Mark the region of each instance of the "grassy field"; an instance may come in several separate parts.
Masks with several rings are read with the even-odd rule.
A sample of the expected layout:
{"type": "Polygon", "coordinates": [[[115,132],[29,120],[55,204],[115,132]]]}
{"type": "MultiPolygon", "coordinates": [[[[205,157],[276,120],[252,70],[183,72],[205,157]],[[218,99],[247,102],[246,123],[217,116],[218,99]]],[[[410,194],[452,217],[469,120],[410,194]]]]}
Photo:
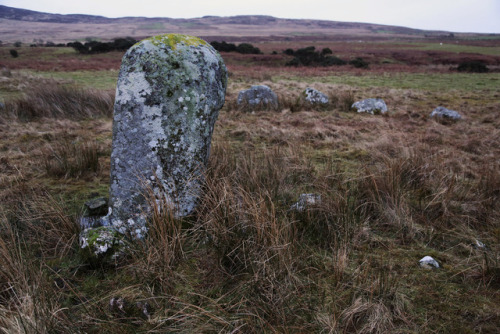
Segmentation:
{"type": "MultiPolygon", "coordinates": [[[[151,218],[147,239],[131,245],[118,263],[103,265],[91,262],[80,252],[78,218],[83,212],[83,203],[92,198],[108,195],[113,100],[120,57],[119,53],[84,57],[65,49],[43,49],[45,63],[36,63],[34,49],[21,48],[20,58],[1,60],[6,67],[0,74],[0,188],[0,329],[4,333],[472,333],[498,333],[500,326],[500,166],[499,73],[467,74],[429,63],[373,64],[366,71],[347,65],[341,68],[284,68],[282,55],[247,56],[223,54],[230,73],[226,102],[216,124],[203,198],[195,215],[179,222],[166,213],[151,218]],[[278,110],[249,113],[238,110],[236,99],[239,91],[255,84],[268,84],[281,98],[278,110]],[[358,114],[349,109],[355,100],[379,96],[387,102],[390,113],[384,116],[358,114]],[[317,88],[330,96],[329,106],[316,110],[300,99],[305,87],[317,88]],[[429,118],[431,110],[440,105],[459,111],[464,119],[458,122],[442,122],[429,118]],[[303,193],[321,194],[321,202],[300,213],[289,209],[303,193]],[[417,262],[427,254],[439,261],[440,269],[422,269],[417,262]]],[[[275,50],[276,42],[269,42],[263,49],[275,50]]]]}

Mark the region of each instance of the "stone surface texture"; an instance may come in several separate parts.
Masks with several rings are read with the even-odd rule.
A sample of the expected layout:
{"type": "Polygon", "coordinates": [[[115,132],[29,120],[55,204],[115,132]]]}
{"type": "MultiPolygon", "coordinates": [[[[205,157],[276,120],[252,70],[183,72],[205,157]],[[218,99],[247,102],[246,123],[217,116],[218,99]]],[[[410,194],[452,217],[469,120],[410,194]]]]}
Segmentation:
{"type": "Polygon", "coordinates": [[[249,108],[250,110],[263,109],[276,109],[278,106],[278,98],[276,94],[271,90],[271,88],[265,85],[255,85],[250,88],[239,92],[237,100],[238,107],[249,108]]]}
{"type": "Polygon", "coordinates": [[[315,89],[308,87],[304,92],[305,97],[305,101],[313,105],[324,105],[329,103],[329,100],[327,96],[321,92],[315,89]]]}
{"type": "Polygon", "coordinates": [[[447,108],[440,106],[439,106],[433,110],[430,115],[431,118],[436,117],[441,118],[445,118],[454,120],[458,120],[462,118],[462,116],[456,111],[447,109],[447,108]]]}
{"type": "Polygon", "coordinates": [[[132,237],[141,238],[146,231],[146,219],[149,209],[147,198],[166,199],[178,217],[191,214],[195,208],[199,196],[202,172],[208,160],[212,133],[219,111],[224,104],[227,81],[227,71],[221,56],[206,42],[195,37],[175,34],[168,34],[148,38],[131,47],[123,57],[117,85],[113,124],[113,138],[111,160],[110,212],[103,222],[108,221],[119,233],[129,233],[132,237]]]}
{"type": "Polygon", "coordinates": [[[352,106],[352,108],[356,110],[358,112],[363,112],[373,114],[384,114],[388,112],[388,109],[386,104],[384,100],[379,98],[368,98],[370,99],[366,99],[359,101],[355,102],[352,106]]]}

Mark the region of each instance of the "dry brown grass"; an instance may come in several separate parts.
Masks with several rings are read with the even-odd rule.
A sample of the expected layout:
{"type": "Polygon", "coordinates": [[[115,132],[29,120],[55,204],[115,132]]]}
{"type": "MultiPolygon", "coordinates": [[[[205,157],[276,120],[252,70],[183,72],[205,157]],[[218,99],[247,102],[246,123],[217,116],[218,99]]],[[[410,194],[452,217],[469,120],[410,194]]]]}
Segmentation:
{"type": "Polygon", "coordinates": [[[12,118],[24,121],[28,121],[41,118],[57,118],[82,119],[96,117],[111,116],[114,100],[113,96],[108,93],[95,90],[83,89],[58,85],[57,83],[50,83],[45,85],[31,88],[30,94],[22,98],[12,101],[8,101],[2,111],[1,118],[6,119],[12,118]]]}
{"type": "Polygon", "coordinates": [[[69,177],[79,177],[90,172],[94,174],[98,172],[100,167],[99,160],[100,150],[99,143],[95,142],[74,143],[76,142],[57,143],[55,148],[50,145],[45,151],[43,163],[47,174],[51,176],[68,178],[69,177]]]}
{"type": "MultiPolygon", "coordinates": [[[[11,117],[0,124],[0,208],[3,212],[0,229],[0,291],[0,327],[3,332],[184,332],[284,333],[495,332],[500,325],[498,313],[500,178],[497,103],[490,91],[445,92],[377,87],[366,88],[320,82],[325,69],[306,70],[300,75],[320,75],[305,82],[285,79],[292,71],[259,67],[253,72],[238,64],[229,83],[228,100],[215,127],[211,158],[199,210],[194,216],[181,221],[174,219],[168,204],[151,198],[153,214],[149,223],[150,233],[144,241],[130,248],[117,267],[91,267],[78,254],[76,240],[78,229],[75,218],[90,193],[107,194],[112,123],[97,105],[81,119],[58,113],[52,118],[35,118],[26,122],[11,117]],[[238,112],[233,104],[239,90],[260,83],[269,85],[283,100],[280,110],[249,113],[238,112]],[[347,111],[352,99],[382,95],[392,107],[389,116],[379,117],[347,111]],[[324,111],[313,110],[296,101],[298,96],[308,85],[327,93],[333,102],[324,111]],[[432,106],[444,101],[463,112],[467,119],[454,123],[440,123],[427,118],[432,106]],[[289,209],[302,192],[319,194],[323,200],[300,213],[289,209]],[[418,268],[418,259],[430,254],[440,262],[442,269],[429,271],[418,268]],[[124,299],[124,311],[108,307],[111,299],[124,299]],[[94,162],[97,154],[98,170],[76,162],[80,158],[94,162]],[[152,309],[145,315],[136,303],[148,303],[152,309]],[[484,250],[474,246],[477,239],[488,245],[484,250]],[[81,153],[83,144],[88,143],[90,154],[81,153]],[[65,155],[68,163],[55,163],[65,155]],[[86,118],[95,112],[99,118],[86,118]]],[[[99,95],[84,91],[92,99],[99,95]]]]}

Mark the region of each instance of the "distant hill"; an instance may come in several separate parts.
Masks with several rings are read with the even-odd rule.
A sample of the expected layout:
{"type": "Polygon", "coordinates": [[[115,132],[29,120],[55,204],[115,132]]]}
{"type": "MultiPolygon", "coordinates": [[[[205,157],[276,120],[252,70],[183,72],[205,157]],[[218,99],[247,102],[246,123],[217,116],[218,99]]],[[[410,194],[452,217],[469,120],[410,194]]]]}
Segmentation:
{"type": "Polygon", "coordinates": [[[400,27],[374,24],[301,19],[285,19],[268,16],[233,16],[229,17],[207,16],[199,18],[187,19],[133,17],[111,18],[100,16],[73,14],[66,15],[46,13],[4,6],[0,5],[0,35],[3,42],[9,42],[20,41],[26,43],[42,39],[46,41],[65,42],[92,38],[106,40],[118,37],[130,36],[136,38],[140,38],[163,33],[185,33],[207,38],[239,40],[245,37],[283,39],[287,40],[313,38],[320,40],[335,38],[339,39],[364,37],[371,38],[405,37],[412,38],[433,35],[445,35],[450,33],[445,32],[429,31],[400,27]]]}

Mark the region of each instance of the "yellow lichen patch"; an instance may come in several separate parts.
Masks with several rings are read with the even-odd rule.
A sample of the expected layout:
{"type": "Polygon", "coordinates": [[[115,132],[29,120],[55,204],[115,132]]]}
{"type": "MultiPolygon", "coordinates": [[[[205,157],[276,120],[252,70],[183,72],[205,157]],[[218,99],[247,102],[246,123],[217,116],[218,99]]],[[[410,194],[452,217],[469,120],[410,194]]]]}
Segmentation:
{"type": "Polygon", "coordinates": [[[187,35],[179,34],[165,34],[151,37],[145,40],[150,41],[156,46],[164,45],[169,46],[172,50],[176,49],[178,44],[182,44],[187,46],[191,46],[207,45],[207,42],[197,37],[187,35]]]}

